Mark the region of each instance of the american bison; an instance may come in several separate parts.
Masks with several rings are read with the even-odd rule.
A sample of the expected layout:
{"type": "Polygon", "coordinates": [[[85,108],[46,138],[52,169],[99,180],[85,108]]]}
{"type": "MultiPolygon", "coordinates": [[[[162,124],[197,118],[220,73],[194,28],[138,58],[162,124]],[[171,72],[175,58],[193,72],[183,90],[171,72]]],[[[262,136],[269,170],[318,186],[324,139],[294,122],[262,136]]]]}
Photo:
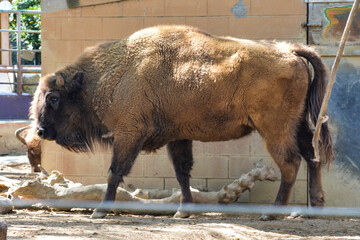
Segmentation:
{"type": "MultiPolygon", "coordinates": [[[[309,124],[316,121],[325,90],[327,71],[318,54],[311,47],[281,42],[244,40],[228,37],[220,37],[211,35],[192,27],[182,26],[160,26],[141,30],[122,40],[104,43],[88,49],[73,63],[55,72],[42,78],[35,94],[31,109],[32,118],[36,121],[39,137],[48,140],[54,140],[63,147],[75,152],[91,150],[95,141],[113,147],[112,163],[109,170],[108,185],[104,201],[114,201],[117,186],[129,172],[140,150],[153,151],[165,145],[171,158],[182,193],[182,203],[193,202],[189,186],[190,171],[193,165],[192,141],[223,141],[240,138],[256,130],[262,137],[269,152],[281,170],[281,184],[274,205],[287,205],[297,175],[302,155],[309,166],[311,205],[316,206],[324,206],[324,196],[321,181],[321,164],[315,161],[311,142],[313,135],[309,124]],[[311,72],[306,60],[310,62],[314,69],[313,81],[311,72]]],[[[333,158],[331,137],[326,123],[322,125],[321,145],[329,162],[333,158]]],[[[102,217],[107,214],[99,207],[91,217],[102,217]]]]}
{"type": "Polygon", "coordinates": [[[29,160],[31,166],[32,172],[41,172],[41,170],[39,166],[41,163],[41,148],[40,139],[37,133],[37,126],[33,126],[31,125],[29,126],[23,127],[17,130],[16,129],[15,135],[20,142],[24,144],[27,148],[27,156],[29,160]]]}

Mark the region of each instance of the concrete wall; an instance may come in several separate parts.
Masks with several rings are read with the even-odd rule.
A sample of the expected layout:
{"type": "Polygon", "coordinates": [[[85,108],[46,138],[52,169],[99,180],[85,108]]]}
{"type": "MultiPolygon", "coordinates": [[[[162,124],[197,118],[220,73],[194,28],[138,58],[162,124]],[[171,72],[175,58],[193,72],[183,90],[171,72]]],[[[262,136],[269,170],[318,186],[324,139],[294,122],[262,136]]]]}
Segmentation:
{"type": "Polygon", "coordinates": [[[24,120],[3,120],[1,121],[0,122],[0,156],[3,155],[13,155],[26,154],[26,147],[20,142],[16,139],[15,135],[14,135],[16,130],[22,127],[26,126],[30,124],[30,121],[24,120]]]}
{"type": "MultiPolygon", "coordinates": [[[[228,0],[128,0],[100,5],[81,7],[53,12],[47,12],[42,15],[42,66],[43,74],[50,73],[71,62],[89,46],[107,40],[121,39],[142,28],[162,24],[184,24],[198,27],[209,33],[219,35],[228,35],[239,38],[258,39],[275,39],[306,43],[306,31],[302,28],[301,24],[306,22],[306,6],[303,0],[274,0],[270,1],[256,0],[246,0],[242,1],[228,0]]],[[[201,185],[206,187],[210,190],[216,190],[235,179],[252,168],[254,162],[260,158],[264,159],[267,164],[275,167],[279,176],[279,171],[265,150],[261,139],[257,133],[239,140],[219,143],[194,143],[194,152],[195,164],[192,173],[192,185],[201,185]]],[[[56,169],[64,173],[67,178],[87,184],[105,183],[111,156],[111,151],[98,151],[95,155],[89,154],[74,154],[62,149],[51,142],[42,142],[43,154],[42,158],[43,166],[48,170],[56,169]]],[[[133,183],[136,187],[169,189],[178,186],[172,167],[165,150],[161,149],[157,154],[140,154],[130,174],[125,180],[126,184],[133,183]]],[[[266,182],[257,183],[252,191],[243,195],[239,201],[257,203],[273,203],[279,186],[279,180],[274,183],[266,182]]],[[[306,204],[306,166],[302,164],[291,203],[306,204]]]]}

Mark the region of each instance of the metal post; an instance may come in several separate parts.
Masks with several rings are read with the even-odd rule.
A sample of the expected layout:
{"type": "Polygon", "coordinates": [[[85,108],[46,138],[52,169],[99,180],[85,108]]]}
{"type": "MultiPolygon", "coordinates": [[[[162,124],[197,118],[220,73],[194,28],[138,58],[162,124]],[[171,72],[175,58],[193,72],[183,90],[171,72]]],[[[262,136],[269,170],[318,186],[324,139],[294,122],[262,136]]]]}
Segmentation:
{"type": "Polygon", "coordinates": [[[22,73],[21,68],[22,70],[21,63],[21,13],[19,12],[17,12],[17,50],[18,50],[17,55],[17,94],[20,95],[22,94],[22,73]]]}

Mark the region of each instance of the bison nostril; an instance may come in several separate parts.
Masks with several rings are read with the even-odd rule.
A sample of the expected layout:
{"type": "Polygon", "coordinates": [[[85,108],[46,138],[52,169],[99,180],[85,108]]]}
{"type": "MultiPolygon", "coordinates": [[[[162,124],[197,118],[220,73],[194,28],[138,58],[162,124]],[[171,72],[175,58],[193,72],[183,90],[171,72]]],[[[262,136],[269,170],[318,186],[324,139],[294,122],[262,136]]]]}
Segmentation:
{"type": "Polygon", "coordinates": [[[44,135],[45,129],[41,127],[38,127],[37,134],[41,137],[45,136],[44,135]]]}

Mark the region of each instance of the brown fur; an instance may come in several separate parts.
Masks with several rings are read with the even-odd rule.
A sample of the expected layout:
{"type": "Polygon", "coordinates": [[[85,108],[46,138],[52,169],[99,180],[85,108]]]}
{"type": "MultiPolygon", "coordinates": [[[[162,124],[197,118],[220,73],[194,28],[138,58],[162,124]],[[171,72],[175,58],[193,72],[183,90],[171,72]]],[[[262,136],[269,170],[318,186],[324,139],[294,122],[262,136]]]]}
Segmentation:
{"type": "MultiPolygon", "coordinates": [[[[140,150],[153,151],[167,144],[183,194],[183,202],[192,202],[188,184],[192,162],[192,140],[204,141],[222,141],[239,138],[257,130],[262,137],[268,150],[280,168],[282,175],[282,181],[275,204],[287,204],[296,176],[302,155],[314,170],[313,183],[309,187],[317,190],[311,195],[315,205],[323,205],[323,195],[320,180],[314,175],[320,175],[320,166],[312,164],[313,152],[310,140],[312,136],[307,119],[308,112],[314,121],[318,106],[313,101],[321,102],[325,84],[326,71],[321,60],[314,50],[308,47],[284,43],[244,40],[227,37],[217,37],[206,34],[195,28],[183,26],[162,26],[142,30],[121,41],[109,42],[90,48],[72,64],[52,74],[42,78],[31,107],[32,116],[39,125],[39,134],[46,139],[54,139],[61,145],[73,151],[84,151],[91,148],[94,140],[113,145],[114,153],[110,170],[108,190],[103,200],[113,200],[116,188],[123,177],[128,174],[140,150]],[[315,77],[311,84],[310,69],[302,57],[309,59],[315,70],[315,77]]],[[[332,157],[331,139],[326,124],[322,140],[328,152],[328,159],[332,157]]]]}
{"type": "Polygon", "coordinates": [[[37,134],[37,130],[36,126],[29,126],[18,129],[15,133],[15,134],[18,140],[24,144],[27,148],[27,156],[29,160],[31,166],[32,172],[41,172],[39,165],[41,164],[41,149],[40,138],[37,134]]]}

